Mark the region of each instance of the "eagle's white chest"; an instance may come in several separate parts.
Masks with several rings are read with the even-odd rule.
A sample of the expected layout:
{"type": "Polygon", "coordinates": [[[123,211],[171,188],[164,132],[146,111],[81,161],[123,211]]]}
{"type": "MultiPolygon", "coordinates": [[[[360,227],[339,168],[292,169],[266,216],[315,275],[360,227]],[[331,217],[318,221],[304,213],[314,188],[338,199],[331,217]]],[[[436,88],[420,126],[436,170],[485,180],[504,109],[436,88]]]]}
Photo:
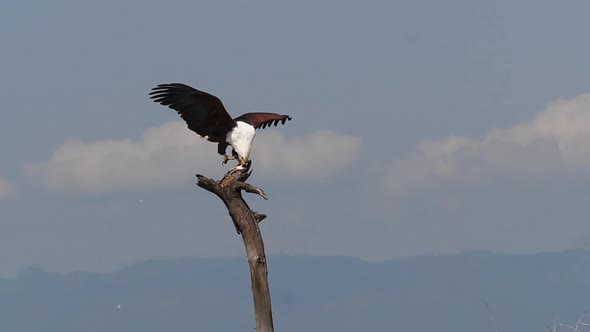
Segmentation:
{"type": "Polygon", "coordinates": [[[226,138],[227,142],[231,145],[236,152],[240,158],[249,159],[249,157],[252,145],[252,142],[255,136],[255,128],[251,125],[241,121],[237,121],[237,126],[233,130],[228,133],[226,138]]]}

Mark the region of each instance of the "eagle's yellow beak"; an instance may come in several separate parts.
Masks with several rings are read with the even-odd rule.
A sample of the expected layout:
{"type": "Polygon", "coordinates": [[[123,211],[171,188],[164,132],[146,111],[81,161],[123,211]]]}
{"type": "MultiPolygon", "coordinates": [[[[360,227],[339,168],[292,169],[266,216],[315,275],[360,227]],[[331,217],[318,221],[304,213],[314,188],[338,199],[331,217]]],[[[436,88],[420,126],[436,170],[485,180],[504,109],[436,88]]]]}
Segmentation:
{"type": "Polygon", "coordinates": [[[248,158],[239,158],[239,164],[242,166],[246,164],[247,164],[248,160],[248,158]]]}

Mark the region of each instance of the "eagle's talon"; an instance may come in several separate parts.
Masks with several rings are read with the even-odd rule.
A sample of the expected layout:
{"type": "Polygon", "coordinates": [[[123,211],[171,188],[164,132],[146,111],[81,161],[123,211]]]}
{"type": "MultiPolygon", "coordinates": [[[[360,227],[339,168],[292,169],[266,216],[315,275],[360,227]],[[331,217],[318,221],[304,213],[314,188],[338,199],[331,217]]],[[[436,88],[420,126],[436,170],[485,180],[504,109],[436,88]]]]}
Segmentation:
{"type": "Polygon", "coordinates": [[[224,160],[223,158],[222,165],[228,164],[226,163],[230,160],[234,160],[236,159],[235,156],[232,156],[224,155],[224,160]]]}

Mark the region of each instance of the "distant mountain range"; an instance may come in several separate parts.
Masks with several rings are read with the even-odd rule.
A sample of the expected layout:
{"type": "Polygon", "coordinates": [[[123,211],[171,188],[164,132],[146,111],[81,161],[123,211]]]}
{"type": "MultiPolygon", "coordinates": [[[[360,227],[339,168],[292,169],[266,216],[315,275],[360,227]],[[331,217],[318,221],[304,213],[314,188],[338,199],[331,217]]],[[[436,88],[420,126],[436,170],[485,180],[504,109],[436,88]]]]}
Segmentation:
{"type": "MultiPolygon", "coordinates": [[[[508,331],[522,332],[545,331],[554,320],[563,323],[575,323],[583,310],[590,307],[590,251],[568,251],[530,255],[517,255],[482,253],[468,253],[453,255],[427,255],[399,261],[369,262],[347,257],[269,256],[269,274],[275,326],[275,330],[282,332],[336,331],[340,332],[391,331],[435,331],[439,332],[508,331]]],[[[110,274],[78,272],[63,274],[50,273],[37,269],[26,269],[15,279],[0,279],[0,331],[15,332],[30,332],[196,331],[221,332],[254,331],[253,306],[247,262],[243,259],[219,259],[182,258],[173,260],[141,262],[110,274]]]]}

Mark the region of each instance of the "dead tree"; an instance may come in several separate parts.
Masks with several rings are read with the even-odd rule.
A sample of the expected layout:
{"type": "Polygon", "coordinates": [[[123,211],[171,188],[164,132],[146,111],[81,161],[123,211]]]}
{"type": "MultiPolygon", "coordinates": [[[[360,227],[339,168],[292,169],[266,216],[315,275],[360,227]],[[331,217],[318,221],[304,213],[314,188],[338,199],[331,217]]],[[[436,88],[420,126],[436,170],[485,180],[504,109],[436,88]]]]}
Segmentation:
{"type": "Polygon", "coordinates": [[[197,185],[217,195],[226,206],[232,219],[237,232],[241,234],[245,247],[250,271],[255,310],[256,332],[274,332],[272,315],[271,300],[267,277],[268,273],[263,241],[258,224],[267,216],[251,210],[242,197],[241,190],[257,194],[267,200],[267,195],[260,189],[245,182],[252,173],[247,170],[242,171],[229,171],[221,181],[215,181],[201,175],[197,174],[197,185]]]}

